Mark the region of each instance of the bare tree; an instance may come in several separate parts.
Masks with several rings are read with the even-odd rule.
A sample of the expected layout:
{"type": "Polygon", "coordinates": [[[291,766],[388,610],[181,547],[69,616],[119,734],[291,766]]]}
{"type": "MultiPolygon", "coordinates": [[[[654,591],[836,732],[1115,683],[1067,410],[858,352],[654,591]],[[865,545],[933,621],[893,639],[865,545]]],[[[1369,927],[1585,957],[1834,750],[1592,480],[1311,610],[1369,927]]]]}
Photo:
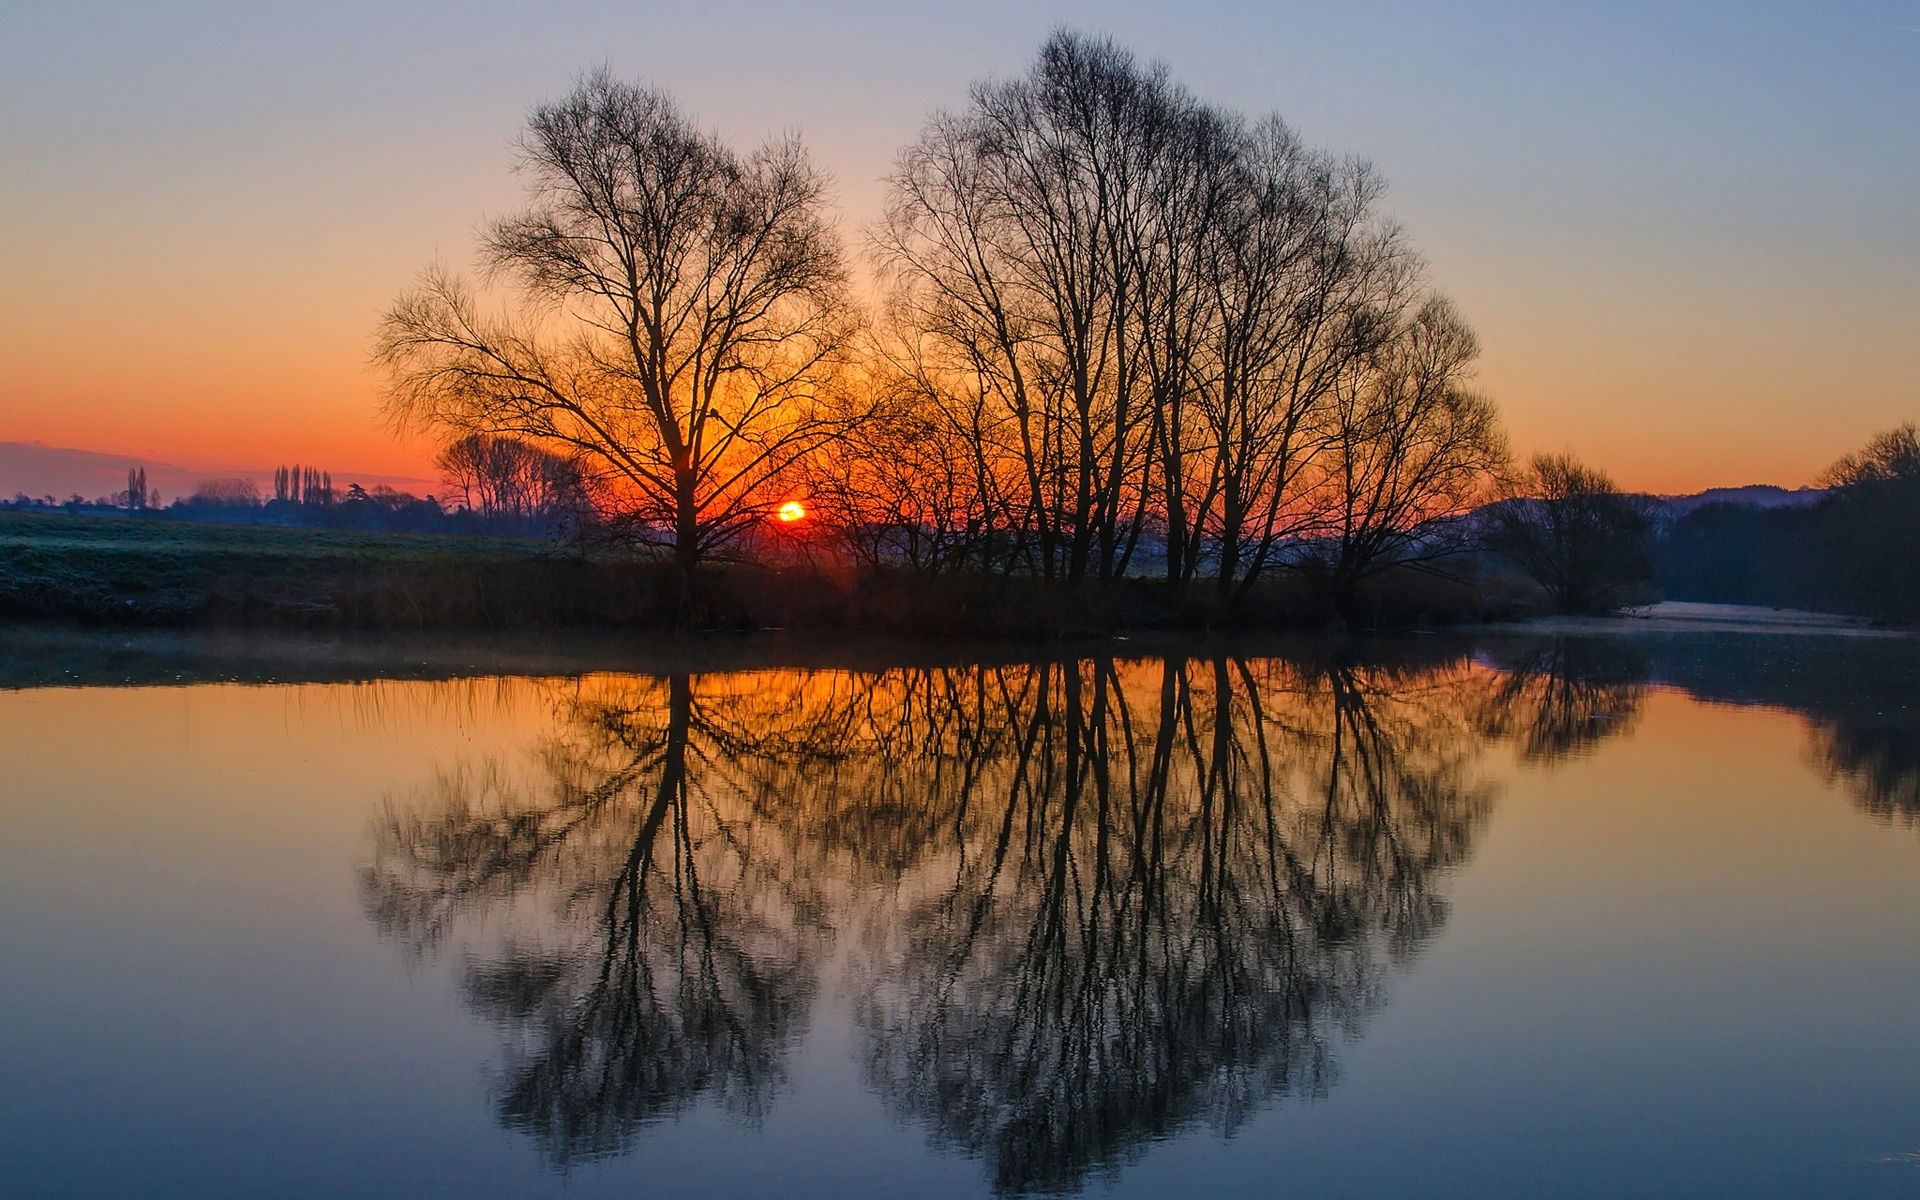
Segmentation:
{"type": "Polygon", "coordinates": [[[1299,561],[1318,577],[1336,613],[1349,620],[1359,617],[1362,585],[1393,566],[1430,567],[1470,544],[1464,516],[1485,496],[1492,480],[1507,467],[1508,451],[1492,402],[1465,387],[1467,371],[1478,352],[1477,341],[1447,300],[1431,297],[1380,341],[1379,349],[1350,365],[1334,389],[1328,438],[1320,454],[1317,496],[1320,530],[1299,561]]]}
{"type": "Polygon", "coordinates": [[[1217,604],[1234,604],[1272,567],[1300,562],[1303,543],[1333,551],[1323,564],[1342,598],[1387,563],[1424,559],[1442,525],[1476,495],[1505,456],[1490,404],[1461,387],[1474,339],[1449,305],[1426,298],[1420,262],[1377,208],[1383,185],[1368,165],[1309,150],[1277,116],[1254,124],[1204,104],[1112,42],[1063,32],[1051,36],[1024,78],[976,86],[964,112],[936,116],[900,160],[874,248],[893,289],[894,331],[932,424],[970,451],[968,467],[995,543],[1013,547],[997,564],[1070,581],[1118,578],[1164,539],[1164,576],[1178,589],[1212,570],[1217,604]]]}
{"type": "Polygon", "coordinates": [[[374,358],[389,372],[387,411],[395,422],[458,436],[477,432],[526,438],[588,462],[612,501],[612,515],[636,542],[667,545],[684,569],[725,549],[785,498],[780,487],[798,459],[845,426],[839,372],[852,327],[841,244],[826,214],[828,182],[792,135],[742,155],[695,125],[665,93],[620,81],[604,70],[586,76],[564,99],[536,107],[521,145],[521,169],[530,180],[528,210],[492,225],[480,250],[488,274],[517,288],[524,303],[510,312],[489,313],[466,283],[435,267],[387,313],[379,329],[374,358]]]}
{"type": "Polygon", "coordinates": [[[1570,454],[1536,455],[1502,501],[1488,513],[1489,546],[1515,563],[1548,593],[1558,613],[1598,613],[1617,607],[1632,589],[1644,587],[1655,577],[1652,515],[1641,501],[1622,494],[1605,473],[1582,464],[1570,454]]]}

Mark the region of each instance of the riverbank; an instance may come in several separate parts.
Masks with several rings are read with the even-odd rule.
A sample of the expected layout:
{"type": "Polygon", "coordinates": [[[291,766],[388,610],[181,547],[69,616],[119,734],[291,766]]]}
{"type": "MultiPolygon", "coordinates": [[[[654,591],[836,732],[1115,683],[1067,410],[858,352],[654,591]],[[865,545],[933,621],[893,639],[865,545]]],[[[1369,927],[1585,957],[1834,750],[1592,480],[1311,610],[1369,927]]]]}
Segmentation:
{"type": "Polygon", "coordinates": [[[1489,629],[1521,632],[1532,635],[1551,634],[1578,636],[1637,636],[1651,634],[1760,634],[1833,637],[1906,638],[1920,637],[1920,631],[1886,626],[1864,617],[1767,606],[1681,601],[1665,601],[1628,609],[1614,615],[1585,617],[1553,616],[1489,625],[1489,629]]]}

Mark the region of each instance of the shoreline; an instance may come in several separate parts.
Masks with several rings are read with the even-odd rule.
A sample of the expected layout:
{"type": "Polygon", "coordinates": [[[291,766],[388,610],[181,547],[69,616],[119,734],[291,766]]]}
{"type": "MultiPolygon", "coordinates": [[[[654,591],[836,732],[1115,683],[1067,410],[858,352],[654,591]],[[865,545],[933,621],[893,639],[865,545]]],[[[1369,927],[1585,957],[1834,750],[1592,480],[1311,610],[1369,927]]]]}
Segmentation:
{"type": "Polygon", "coordinates": [[[1584,617],[1546,616],[1511,622],[1491,622],[1468,627],[1474,631],[1604,637],[1629,637],[1666,634],[1727,634],[1892,639],[1920,638],[1920,630],[1882,626],[1862,617],[1764,606],[1677,601],[1663,601],[1608,616],[1584,617]]]}

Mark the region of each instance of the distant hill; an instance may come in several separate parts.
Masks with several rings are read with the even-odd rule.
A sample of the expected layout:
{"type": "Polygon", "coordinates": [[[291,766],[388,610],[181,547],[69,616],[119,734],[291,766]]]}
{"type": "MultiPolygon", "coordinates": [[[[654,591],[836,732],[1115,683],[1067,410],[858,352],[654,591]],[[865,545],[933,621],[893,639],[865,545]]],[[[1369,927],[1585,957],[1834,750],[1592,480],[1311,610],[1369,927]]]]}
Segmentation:
{"type": "Polygon", "coordinates": [[[1774,485],[1755,484],[1746,486],[1713,488],[1689,495],[1660,495],[1650,497],[1664,506],[1672,516],[1679,517],[1708,504],[1723,503],[1759,508],[1800,507],[1812,505],[1825,495],[1826,489],[1807,487],[1788,489],[1774,485]]]}
{"type": "MultiPolygon", "coordinates": [[[[270,491],[273,468],[219,472],[198,471],[135,456],[48,446],[39,442],[0,442],[0,500],[8,500],[21,493],[34,497],[52,496],[62,502],[75,492],[88,500],[125,490],[128,469],[144,466],[149,487],[159,489],[165,502],[191,494],[202,481],[219,478],[251,478],[270,491]]],[[[313,463],[332,472],[337,488],[354,481],[368,487],[381,484],[417,494],[441,490],[436,481],[422,478],[358,473],[340,470],[327,463],[313,463]]]]}

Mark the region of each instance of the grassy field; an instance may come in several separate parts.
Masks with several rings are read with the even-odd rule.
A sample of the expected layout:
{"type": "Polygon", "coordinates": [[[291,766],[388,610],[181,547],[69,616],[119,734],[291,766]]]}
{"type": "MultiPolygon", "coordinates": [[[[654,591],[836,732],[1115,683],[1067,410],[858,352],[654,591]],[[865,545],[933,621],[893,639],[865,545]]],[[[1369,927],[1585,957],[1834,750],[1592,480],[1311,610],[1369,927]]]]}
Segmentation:
{"type": "Polygon", "coordinates": [[[0,615],[121,624],[183,625],[215,623],[376,627],[423,627],[602,623],[629,619],[640,596],[633,589],[652,590],[646,563],[594,561],[527,540],[411,534],[363,533],[56,514],[0,513],[0,615]]]}
{"type": "MultiPolygon", "coordinates": [[[[816,628],[913,635],[1080,636],[1127,630],[1318,626],[1325,614],[1299,577],[1278,576],[1228,621],[1206,607],[1180,599],[1157,580],[1130,579],[1092,589],[1021,577],[923,576],[738,565],[705,568],[688,581],[661,562],[617,553],[586,554],[535,540],[200,524],[175,520],[0,512],[0,618],[161,627],[247,626],[320,629],[688,629],[816,628]]],[[[1422,625],[1513,614],[1511,604],[1489,609],[1484,587],[1411,573],[1381,577],[1373,597],[1381,625],[1422,625]]]]}

